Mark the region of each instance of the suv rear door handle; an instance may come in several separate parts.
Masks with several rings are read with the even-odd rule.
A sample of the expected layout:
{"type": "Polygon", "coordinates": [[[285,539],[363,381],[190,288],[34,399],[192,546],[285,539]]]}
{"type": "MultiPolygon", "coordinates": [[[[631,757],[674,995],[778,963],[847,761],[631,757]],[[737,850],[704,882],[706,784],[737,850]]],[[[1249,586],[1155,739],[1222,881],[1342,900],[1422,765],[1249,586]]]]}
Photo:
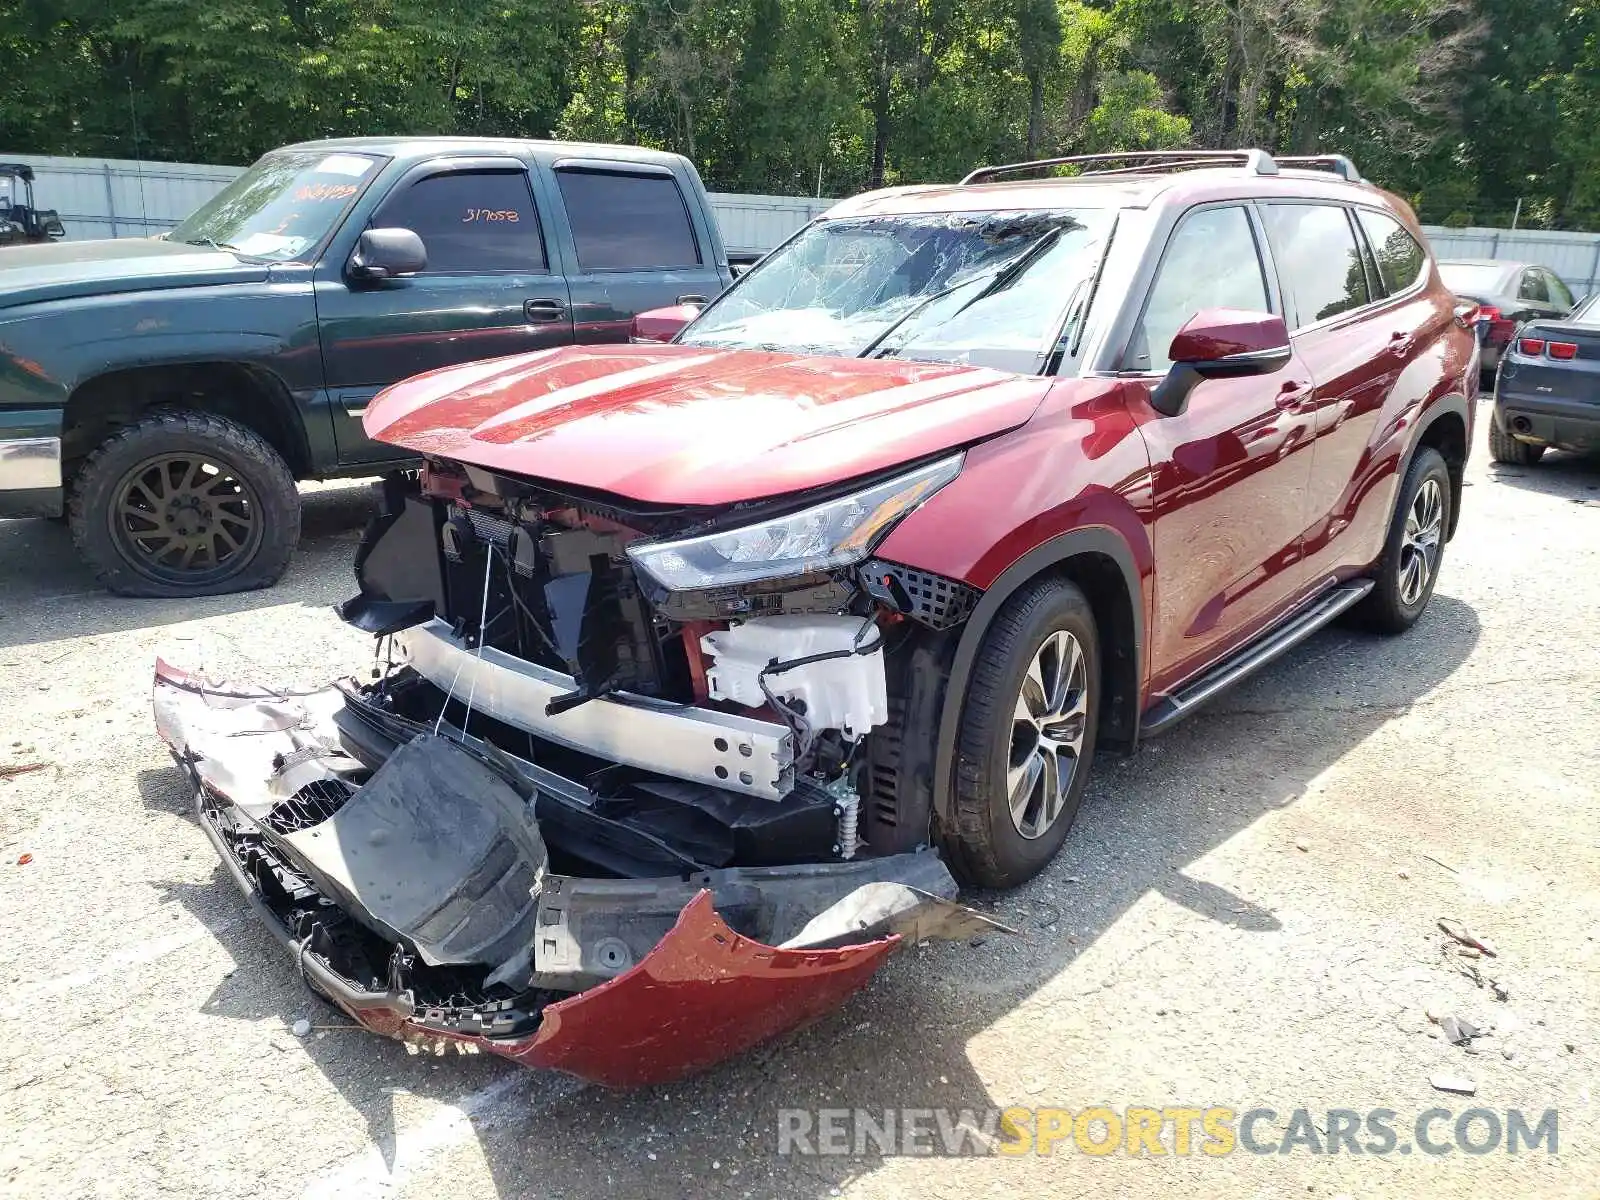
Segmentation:
{"type": "Polygon", "coordinates": [[[548,323],[562,320],[565,314],[565,306],[560,300],[549,298],[538,298],[525,301],[523,308],[525,319],[531,323],[548,323]]]}

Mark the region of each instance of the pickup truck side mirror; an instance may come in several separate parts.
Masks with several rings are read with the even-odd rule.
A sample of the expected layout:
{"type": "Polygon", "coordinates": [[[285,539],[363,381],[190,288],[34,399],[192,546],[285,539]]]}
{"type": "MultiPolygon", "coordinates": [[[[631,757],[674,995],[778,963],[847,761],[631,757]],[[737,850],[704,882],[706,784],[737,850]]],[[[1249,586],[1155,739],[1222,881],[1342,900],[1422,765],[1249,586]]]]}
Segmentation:
{"type": "Polygon", "coordinates": [[[367,229],[361,235],[350,265],[351,277],[362,280],[380,280],[415,274],[425,269],[427,265],[426,249],[420,237],[411,230],[402,228],[367,229]]]}
{"type": "Polygon", "coordinates": [[[685,303],[638,313],[632,320],[629,341],[637,343],[666,343],[671,341],[682,329],[699,315],[702,307],[698,304],[685,303]]]}
{"type": "Polygon", "coordinates": [[[1167,354],[1172,363],[1167,375],[1151,394],[1151,406],[1164,415],[1173,417],[1183,412],[1193,388],[1203,379],[1244,377],[1275,373],[1289,363],[1291,352],[1285,321],[1280,314],[1230,309],[1210,309],[1198,312],[1175,334],[1167,354]]]}

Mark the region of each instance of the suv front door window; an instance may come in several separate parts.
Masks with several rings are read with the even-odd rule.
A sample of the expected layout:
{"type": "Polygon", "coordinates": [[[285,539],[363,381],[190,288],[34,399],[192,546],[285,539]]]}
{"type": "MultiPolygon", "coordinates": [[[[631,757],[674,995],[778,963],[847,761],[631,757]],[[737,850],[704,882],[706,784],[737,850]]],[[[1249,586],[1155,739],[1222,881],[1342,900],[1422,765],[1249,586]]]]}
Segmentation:
{"type": "MultiPolygon", "coordinates": [[[[1184,413],[1141,423],[1152,464],[1155,550],[1158,560],[1185,562],[1184,570],[1157,590],[1151,666],[1156,691],[1228,651],[1290,600],[1302,581],[1299,563],[1305,493],[1310,473],[1310,417],[1298,404],[1311,393],[1311,378],[1296,354],[1282,371],[1259,377],[1203,380],[1194,388],[1184,413]]],[[[1259,230],[1246,205],[1196,209],[1183,217],[1168,240],[1124,360],[1151,392],[1170,365],[1166,355],[1174,333],[1199,311],[1218,307],[1270,312],[1272,303],[1258,246],[1259,230]]]]}

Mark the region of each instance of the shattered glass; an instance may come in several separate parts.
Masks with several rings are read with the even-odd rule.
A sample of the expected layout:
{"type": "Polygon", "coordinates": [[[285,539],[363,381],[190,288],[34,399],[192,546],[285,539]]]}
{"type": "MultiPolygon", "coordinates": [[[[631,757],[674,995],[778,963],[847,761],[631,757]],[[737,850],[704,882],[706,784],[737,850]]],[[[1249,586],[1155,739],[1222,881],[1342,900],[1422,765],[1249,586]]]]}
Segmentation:
{"type": "Polygon", "coordinates": [[[763,262],[703,314],[681,340],[690,345],[850,356],[883,356],[960,363],[1027,373],[1043,371],[1057,348],[1065,348],[1111,226],[1112,214],[1099,209],[861,217],[819,222],[763,262]]]}

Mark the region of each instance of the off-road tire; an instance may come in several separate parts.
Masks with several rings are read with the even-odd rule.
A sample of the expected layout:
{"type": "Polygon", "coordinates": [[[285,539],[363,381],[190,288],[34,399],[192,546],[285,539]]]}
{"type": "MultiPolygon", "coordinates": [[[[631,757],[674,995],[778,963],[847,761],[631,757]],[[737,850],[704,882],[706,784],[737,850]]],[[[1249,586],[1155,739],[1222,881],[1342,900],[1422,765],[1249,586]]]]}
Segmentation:
{"type": "MultiPolygon", "coordinates": [[[[259,434],[231,420],[200,412],[161,410],[118,430],[91,453],[73,482],[69,515],[74,542],[101,584],[114,593],[128,596],[178,598],[234,593],[272,586],[283,574],[299,538],[300,502],[293,475],[279,453],[259,434]],[[253,514],[251,530],[228,562],[218,561],[211,571],[180,572],[155,565],[132,552],[130,536],[116,525],[132,474],[170,455],[177,460],[190,455],[225,469],[240,485],[239,497],[223,497],[253,514]]],[[[238,537],[239,525],[229,525],[229,537],[238,537]]]]}
{"type": "Polygon", "coordinates": [[[998,888],[1014,887],[1038,873],[1058,852],[1074,819],[1086,785],[1095,745],[1101,689],[1100,653],[1093,611],[1080,589],[1062,578],[1045,578],[1029,584],[1008,600],[989,627],[976,657],[965,697],[953,699],[963,705],[958,737],[950,822],[939,825],[941,848],[953,873],[966,884],[998,888]],[[1087,693],[1081,750],[1054,823],[1033,839],[1024,837],[1013,820],[1007,795],[1007,772],[1013,750],[1014,716],[1024,678],[1047,638],[1061,630],[1073,636],[1082,652],[1087,693]]]}
{"type": "Polygon", "coordinates": [[[1513,465],[1530,466],[1539,462],[1545,451],[1544,446],[1519,441],[1503,428],[1499,414],[1491,414],[1489,423],[1488,440],[1491,460],[1498,463],[1513,465]]]}
{"type": "Polygon", "coordinates": [[[1442,456],[1432,447],[1420,447],[1415,455],[1402,482],[1381,558],[1372,575],[1375,587],[1351,612],[1357,623],[1378,633],[1396,634],[1406,631],[1416,622],[1430,601],[1442,567],[1447,535],[1451,527],[1454,498],[1448,468],[1442,456]],[[1403,569],[1406,557],[1407,521],[1419,493],[1431,480],[1437,488],[1442,507],[1437,552],[1420,593],[1408,601],[1404,595],[1403,569]]]}

